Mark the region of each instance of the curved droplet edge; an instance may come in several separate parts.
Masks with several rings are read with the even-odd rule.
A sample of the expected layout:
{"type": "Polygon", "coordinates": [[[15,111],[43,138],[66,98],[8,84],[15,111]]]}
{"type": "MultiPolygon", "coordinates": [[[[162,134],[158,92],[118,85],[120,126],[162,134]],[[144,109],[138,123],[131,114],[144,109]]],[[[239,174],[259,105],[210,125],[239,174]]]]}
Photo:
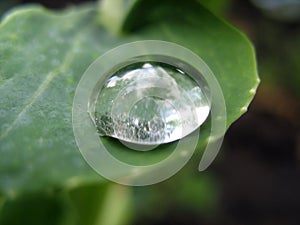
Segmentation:
{"type": "MultiPolygon", "coordinates": [[[[95,74],[97,75],[99,59],[97,59],[87,70],[81,79],[76,89],[72,111],[73,127],[75,138],[80,151],[87,162],[97,173],[106,178],[121,184],[128,185],[139,186],[148,185],[160,182],[167,179],[179,171],[187,162],[195,151],[199,136],[197,131],[180,140],[176,148],[170,156],[158,163],[148,166],[134,166],[123,163],[110,155],[101,142],[95,129],[94,125],[90,119],[87,112],[89,111],[87,103],[91,95],[91,91],[95,85],[94,79],[86,79],[86,74],[95,74]],[[177,157],[180,159],[176,165],[173,160],[177,157]],[[188,144],[190,147],[190,151],[185,150],[188,144]],[[184,151],[179,151],[181,146],[183,146],[184,151]],[[82,129],[82,125],[86,125],[85,129],[82,129]],[[82,123],[82,119],[84,119],[86,123],[82,123]],[[165,173],[161,172],[163,167],[165,173]],[[153,176],[156,171],[155,178],[153,176]],[[145,177],[147,173],[149,176],[145,177]]],[[[134,53],[140,56],[145,50],[145,43],[152,52],[157,52],[158,55],[166,55],[165,48],[168,45],[170,52],[168,52],[170,57],[178,54],[178,48],[189,54],[200,66],[200,71],[203,73],[207,73],[205,78],[214,77],[208,66],[205,63],[200,57],[189,50],[183,47],[173,43],[162,41],[147,40],[149,41],[139,41],[132,43],[122,45],[117,48],[123,52],[121,59],[124,60],[130,58],[128,51],[122,51],[132,47],[139,50],[134,53]]],[[[116,56],[115,48],[107,53],[116,56]]],[[[187,58],[184,53],[184,58],[187,58]]],[[[118,51],[118,58],[120,56],[118,51]]]]}

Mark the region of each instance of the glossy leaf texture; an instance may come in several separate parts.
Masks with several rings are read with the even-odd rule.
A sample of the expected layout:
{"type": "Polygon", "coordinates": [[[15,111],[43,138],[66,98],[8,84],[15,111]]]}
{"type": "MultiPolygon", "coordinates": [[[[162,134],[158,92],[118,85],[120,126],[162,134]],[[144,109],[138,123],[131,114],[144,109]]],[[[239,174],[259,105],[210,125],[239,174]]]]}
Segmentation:
{"type": "MultiPolygon", "coordinates": [[[[81,5],[57,12],[47,10],[39,6],[28,6],[14,10],[6,15],[0,25],[0,167],[0,193],[12,196],[22,192],[65,186],[77,186],[85,182],[103,180],[85,162],[76,146],[72,128],[72,105],[76,87],[83,73],[95,59],[107,51],[121,44],[136,40],[145,40],[154,39],[174,42],[188,48],[200,56],[216,75],[224,94],[227,110],[227,127],[245,112],[254,95],[259,81],[256,69],[256,62],[253,47],[246,37],[227,23],[213,15],[196,2],[162,1],[160,5],[155,1],[128,1],[130,11],[117,22],[117,28],[107,29],[109,24],[99,16],[94,4],[81,5]]],[[[112,154],[123,161],[137,164],[152,163],[166,157],[167,151],[157,150],[146,153],[130,151],[123,146],[107,140],[107,145],[111,145],[112,154]]],[[[203,132],[199,144],[204,143],[207,133],[203,132]]],[[[204,129],[210,129],[207,124],[204,129]]]]}

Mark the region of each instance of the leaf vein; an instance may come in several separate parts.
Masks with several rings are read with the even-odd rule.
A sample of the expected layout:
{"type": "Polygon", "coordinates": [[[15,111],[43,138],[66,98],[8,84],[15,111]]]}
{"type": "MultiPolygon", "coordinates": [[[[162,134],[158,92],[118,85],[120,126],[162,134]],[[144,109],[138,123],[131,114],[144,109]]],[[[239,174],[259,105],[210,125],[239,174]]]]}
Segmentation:
{"type": "MultiPolygon", "coordinates": [[[[62,63],[56,70],[49,72],[44,80],[25,105],[25,106],[16,117],[9,127],[1,134],[0,139],[1,140],[7,136],[12,129],[13,129],[20,119],[26,112],[36,101],[42,94],[47,88],[52,81],[53,81],[55,77],[62,72],[65,72],[72,62],[74,58],[75,55],[72,49],[76,49],[80,44],[80,39],[83,34],[86,34],[81,29],[75,37],[74,35],[73,43],[71,47],[70,46],[70,51],[66,54],[62,63]]],[[[85,30],[91,27],[90,26],[86,26],[84,30],[85,30]]]]}

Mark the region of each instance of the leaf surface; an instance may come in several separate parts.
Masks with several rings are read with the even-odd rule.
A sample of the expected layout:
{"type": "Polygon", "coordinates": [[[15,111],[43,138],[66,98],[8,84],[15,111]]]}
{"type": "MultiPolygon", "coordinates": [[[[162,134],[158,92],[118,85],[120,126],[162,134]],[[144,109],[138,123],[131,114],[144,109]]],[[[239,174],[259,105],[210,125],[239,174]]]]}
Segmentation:
{"type": "MultiPolygon", "coordinates": [[[[255,55],[251,44],[244,35],[220,19],[214,16],[198,4],[191,2],[187,4],[177,3],[173,6],[168,1],[164,2],[154,10],[143,10],[150,2],[142,1],[130,6],[130,13],[126,17],[122,17],[123,25],[114,30],[122,29],[126,35],[116,35],[108,30],[103,20],[100,26],[94,4],[83,5],[58,12],[49,11],[39,6],[28,6],[24,8],[14,10],[5,17],[0,25],[0,170],[0,193],[11,195],[24,191],[29,191],[61,186],[77,186],[86,181],[97,181],[101,179],[87,164],[78,151],[72,129],[72,105],[76,87],[82,75],[89,65],[98,57],[107,51],[121,44],[136,40],[152,39],[170,41],[188,48],[201,57],[216,75],[224,94],[227,110],[227,127],[245,112],[255,93],[259,80],[257,75],[255,55]]],[[[126,162],[138,164],[152,163],[166,157],[167,150],[156,150],[145,153],[130,151],[122,146],[108,139],[106,145],[110,145],[112,154],[126,162]]],[[[200,142],[205,142],[205,136],[208,132],[204,132],[200,142]]],[[[209,126],[205,124],[203,129],[208,130],[209,126]]]]}

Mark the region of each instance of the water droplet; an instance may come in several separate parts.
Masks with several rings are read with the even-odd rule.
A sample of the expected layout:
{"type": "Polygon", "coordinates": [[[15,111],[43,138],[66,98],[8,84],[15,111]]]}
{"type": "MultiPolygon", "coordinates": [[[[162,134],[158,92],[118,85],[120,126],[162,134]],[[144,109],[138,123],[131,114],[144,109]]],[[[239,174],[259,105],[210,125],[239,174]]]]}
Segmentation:
{"type": "Polygon", "coordinates": [[[165,63],[149,61],[151,62],[137,62],[123,67],[114,72],[102,85],[98,86],[99,90],[98,94],[94,101],[89,103],[90,107],[90,114],[100,136],[110,136],[129,143],[145,145],[154,145],[171,142],[180,139],[189,134],[199,127],[206,119],[210,110],[210,102],[205,84],[194,80],[189,74],[185,73],[183,69],[165,63]]]}

